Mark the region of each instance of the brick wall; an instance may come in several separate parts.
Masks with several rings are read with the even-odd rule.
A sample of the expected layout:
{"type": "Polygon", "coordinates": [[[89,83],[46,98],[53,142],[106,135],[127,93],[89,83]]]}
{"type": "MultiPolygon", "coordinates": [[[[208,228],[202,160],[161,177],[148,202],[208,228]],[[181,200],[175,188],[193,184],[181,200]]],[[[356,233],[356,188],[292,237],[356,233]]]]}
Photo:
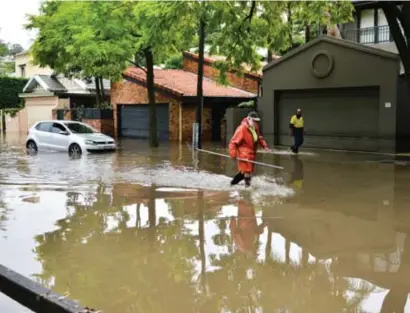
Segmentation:
{"type": "MultiPolygon", "coordinates": [[[[107,135],[110,136],[114,136],[114,121],[111,119],[88,119],[82,118],[82,122],[89,125],[102,133],[107,135]]],[[[71,111],[69,110],[65,110],[64,113],[64,120],[71,120],[71,111]]],[[[52,118],[57,121],[57,110],[53,109],[55,110],[52,110],[52,118]]]]}
{"type": "Polygon", "coordinates": [[[226,143],[227,139],[227,133],[226,120],[227,119],[223,118],[221,120],[221,141],[222,143],[226,143]]]}
{"type": "Polygon", "coordinates": [[[82,119],[82,122],[87,124],[104,134],[105,134],[109,136],[114,136],[114,122],[113,120],[103,119],[82,119]]]}
{"type": "MultiPolygon", "coordinates": [[[[67,110],[64,111],[64,120],[71,120],[71,111],[67,109],[67,110]]],[[[53,109],[52,112],[52,118],[53,120],[57,120],[58,119],[57,116],[57,109],[53,109]]]]}
{"type": "MultiPolygon", "coordinates": [[[[192,126],[196,119],[196,107],[193,105],[183,105],[182,116],[182,133],[183,141],[192,141],[192,126]]],[[[209,107],[203,107],[203,120],[202,131],[203,137],[201,138],[205,141],[210,141],[212,138],[212,109],[209,107]]]]}
{"type": "MultiPolygon", "coordinates": [[[[231,86],[257,94],[258,92],[258,83],[260,79],[258,76],[244,74],[242,77],[230,72],[231,73],[227,73],[227,78],[228,82],[231,86]]],[[[184,53],[183,60],[183,69],[192,73],[197,74],[198,67],[198,63],[196,58],[192,54],[188,54],[184,53]]],[[[218,70],[212,66],[212,62],[207,61],[209,62],[205,62],[204,69],[204,76],[211,79],[216,80],[219,75],[219,70],[218,70]]]]}
{"type": "MultiPolygon", "coordinates": [[[[114,112],[114,133],[116,137],[118,136],[117,105],[138,104],[148,104],[147,89],[143,86],[130,82],[124,80],[113,84],[111,91],[111,99],[114,112]]],[[[156,102],[169,103],[169,132],[170,140],[179,140],[179,132],[180,110],[181,106],[179,100],[170,96],[165,96],[162,94],[156,93],[156,102]]],[[[182,104],[182,119],[182,141],[192,141],[192,126],[196,119],[196,107],[192,104],[182,104]]],[[[212,111],[211,106],[205,103],[203,111],[203,123],[202,127],[203,133],[203,140],[208,141],[212,139],[212,111]]]]}
{"type": "MultiPolygon", "coordinates": [[[[111,93],[111,101],[114,112],[114,133],[116,137],[118,136],[117,105],[136,104],[149,104],[147,89],[145,87],[129,81],[124,80],[112,84],[111,93]]],[[[155,96],[156,102],[170,103],[169,110],[170,140],[179,140],[179,100],[156,93],[155,96]]]]}

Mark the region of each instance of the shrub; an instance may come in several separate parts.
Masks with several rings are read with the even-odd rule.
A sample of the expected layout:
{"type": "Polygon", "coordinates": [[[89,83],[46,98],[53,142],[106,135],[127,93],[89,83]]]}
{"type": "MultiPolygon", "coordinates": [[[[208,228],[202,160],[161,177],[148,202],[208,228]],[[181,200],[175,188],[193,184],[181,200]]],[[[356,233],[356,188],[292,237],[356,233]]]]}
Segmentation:
{"type": "Polygon", "coordinates": [[[21,93],[28,80],[23,78],[5,77],[0,77],[0,109],[13,108],[22,108],[22,102],[18,95],[21,93]]]}

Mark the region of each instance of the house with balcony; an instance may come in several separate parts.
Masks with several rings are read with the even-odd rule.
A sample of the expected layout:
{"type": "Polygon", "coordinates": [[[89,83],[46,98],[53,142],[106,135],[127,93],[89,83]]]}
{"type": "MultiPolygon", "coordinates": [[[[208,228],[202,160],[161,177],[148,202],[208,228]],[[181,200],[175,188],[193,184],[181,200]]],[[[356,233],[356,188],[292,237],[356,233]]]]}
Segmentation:
{"type": "MultiPolygon", "coordinates": [[[[379,1],[352,1],[355,8],[354,21],[340,26],[341,34],[343,39],[352,41],[391,52],[399,53],[392,37],[388,23],[383,11],[379,6],[379,1]]],[[[397,5],[401,5],[403,1],[397,1],[397,5]]]]}

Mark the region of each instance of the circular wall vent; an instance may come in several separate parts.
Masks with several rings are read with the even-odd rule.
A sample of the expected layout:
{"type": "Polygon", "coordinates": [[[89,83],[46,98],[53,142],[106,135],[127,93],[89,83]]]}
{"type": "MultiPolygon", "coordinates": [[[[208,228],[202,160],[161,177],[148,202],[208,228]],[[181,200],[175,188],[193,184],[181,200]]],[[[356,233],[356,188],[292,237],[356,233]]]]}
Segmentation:
{"type": "Polygon", "coordinates": [[[329,53],[326,51],[319,51],[313,56],[311,64],[312,72],[312,73],[315,77],[320,78],[324,78],[330,75],[330,74],[333,69],[333,60],[329,53]]]}

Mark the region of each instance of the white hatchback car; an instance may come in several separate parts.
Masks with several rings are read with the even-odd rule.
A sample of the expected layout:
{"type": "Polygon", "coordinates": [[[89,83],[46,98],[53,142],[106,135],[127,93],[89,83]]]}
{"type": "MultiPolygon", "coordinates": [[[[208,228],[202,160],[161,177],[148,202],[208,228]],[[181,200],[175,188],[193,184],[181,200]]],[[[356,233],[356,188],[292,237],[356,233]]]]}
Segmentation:
{"type": "Polygon", "coordinates": [[[86,124],[74,121],[51,120],[49,121],[41,121],[34,124],[28,132],[26,142],[26,148],[28,153],[35,153],[40,150],[50,150],[65,151],[72,155],[80,155],[84,152],[101,151],[114,151],[116,148],[115,140],[113,138],[103,134],[86,124]]]}

